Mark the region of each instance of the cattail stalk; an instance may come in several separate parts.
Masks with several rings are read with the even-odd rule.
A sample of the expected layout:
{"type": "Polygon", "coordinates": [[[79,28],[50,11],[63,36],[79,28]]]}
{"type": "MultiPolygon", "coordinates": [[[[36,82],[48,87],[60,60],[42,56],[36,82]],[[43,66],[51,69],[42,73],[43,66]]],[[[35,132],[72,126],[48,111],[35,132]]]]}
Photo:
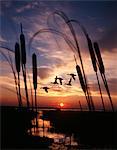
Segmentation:
{"type": "Polygon", "coordinates": [[[80,84],[85,94],[86,99],[89,110],[91,111],[91,107],[90,102],[87,96],[86,90],[86,86],[84,82],[84,81],[81,70],[79,65],[76,65],[76,70],[79,78],[80,84]]]}
{"type": "Polygon", "coordinates": [[[100,84],[97,72],[97,63],[95,54],[93,49],[92,42],[88,35],[89,34],[86,34],[87,42],[88,42],[88,46],[91,58],[94,71],[95,71],[98,84],[99,89],[102,102],[103,110],[105,111],[104,101],[103,98],[100,84]]]}
{"type": "Polygon", "coordinates": [[[27,106],[29,109],[30,104],[29,101],[28,92],[27,85],[26,72],[26,54],[25,41],[25,37],[22,30],[22,23],[21,26],[21,30],[20,39],[21,53],[21,59],[22,69],[24,80],[25,90],[27,102],[27,106]]]}
{"type": "Polygon", "coordinates": [[[61,12],[56,12],[54,13],[60,16],[64,19],[65,22],[68,26],[73,36],[76,46],[77,50],[80,60],[81,66],[83,73],[84,80],[86,88],[86,91],[89,101],[93,100],[91,98],[91,93],[89,93],[89,91],[87,87],[87,82],[85,73],[82,59],[81,55],[80,50],[77,39],[74,29],[71,23],[70,21],[69,23],[69,20],[67,16],[62,12],[60,11],[61,12]]]}
{"type": "Polygon", "coordinates": [[[91,111],[91,106],[90,101],[86,92],[86,88],[85,85],[82,74],[80,67],[77,65],[77,61],[75,55],[74,56],[74,57],[76,65],[76,69],[80,82],[83,83],[81,86],[84,92],[87,103],[89,111],[91,111]]]}
{"type": "MultiPolygon", "coordinates": [[[[73,20],[69,20],[68,23],[70,22],[74,22],[78,24],[81,28],[87,40],[90,53],[91,57],[94,70],[96,73],[98,84],[99,88],[102,101],[102,105],[103,103],[104,104],[103,101],[103,99],[100,85],[99,80],[97,73],[97,68],[96,64],[95,53],[94,53],[91,40],[90,40],[87,32],[83,25],[81,25],[81,23],[79,21],[75,20],[71,19],[73,20]]],[[[103,62],[100,64],[102,64],[102,68],[101,66],[103,73],[104,71],[103,62]]],[[[104,112],[105,110],[105,109],[104,105],[103,106],[104,112]]],[[[99,56],[99,53],[98,54],[99,56]]]]}
{"type": "Polygon", "coordinates": [[[97,42],[94,42],[94,49],[97,57],[99,69],[101,73],[101,74],[105,74],[105,69],[101,55],[99,47],[97,42]]]}
{"type": "Polygon", "coordinates": [[[20,47],[18,43],[16,43],[15,46],[15,64],[18,76],[18,82],[19,96],[19,107],[23,106],[22,105],[22,101],[20,89],[20,47]]]}
{"type": "Polygon", "coordinates": [[[111,107],[113,112],[114,112],[114,108],[112,100],[109,89],[105,74],[105,70],[103,62],[100,51],[99,47],[97,42],[94,42],[94,46],[95,52],[97,56],[98,61],[98,65],[102,79],[106,89],[107,93],[109,97],[111,107]]]}
{"type": "MultiPolygon", "coordinates": [[[[37,112],[37,100],[36,96],[37,84],[37,58],[35,53],[33,53],[32,58],[33,74],[33,84],[35,92],[35,102],[36,114],[37,112]]],[[[36,115],[36,127],[38,127],[38,119],[36,115]]]]}

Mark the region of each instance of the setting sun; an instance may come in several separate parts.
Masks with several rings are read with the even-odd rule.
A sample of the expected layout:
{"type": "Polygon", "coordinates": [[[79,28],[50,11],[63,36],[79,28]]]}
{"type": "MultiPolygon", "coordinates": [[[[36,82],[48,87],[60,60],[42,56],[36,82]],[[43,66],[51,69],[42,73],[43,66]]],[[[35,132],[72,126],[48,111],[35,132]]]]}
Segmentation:
{"type": "Polygon", "coordinates": [[[59,107],[63,107],[64,105],[65,104],[61,102],[59,105],[61,106],[59,107]]]}

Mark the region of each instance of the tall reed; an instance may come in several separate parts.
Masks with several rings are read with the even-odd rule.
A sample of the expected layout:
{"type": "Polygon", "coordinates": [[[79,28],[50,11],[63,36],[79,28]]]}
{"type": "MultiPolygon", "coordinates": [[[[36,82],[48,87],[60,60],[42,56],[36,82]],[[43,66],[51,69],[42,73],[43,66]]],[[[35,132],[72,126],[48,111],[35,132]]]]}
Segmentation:
{"type": "Polygon", "coordinates": [[[20,39],[21,53],[21,61],[23,76],[24,80],[25,90],[27,102],[27,107],[29,107],[30,106],[28,94],[27,82],[26,75],[26,52],[25,41],[25,37],[22,30],[22,23],[21,25],[21,30],[20,39]]]}
{"type": "Polygon", "coordinates": [[[87,40],[88,45],[91,58],[93,67],[95,72],[96,72],[96,75],[98,83],[100,94],[102,101],[102,103],[104,111],[105,111],[105,108],[102,94],[101,89],[101,88],[98,76],[97,72],[97,68],[96,63],[95,54],[93,50],[91,39],[90,39],[88,34],[84,26],[77,20],[72,19],[68,21],[68,23],[71,22],[77,23],[81,28],[87,40]]]}
{"type": "MultiPolygon", "coordinates": [[[[37,99],[36,95],[37,85],[37,58],[35,53],[33,53],[32,56],[32,67],[33,71],[32,69],[33,73],[33,83],[35,94],[35,102],[36,114],[37,112],[37,99]]],[[[38,119],[36,115],[36,125],[38,128],[38,119]]]]}
{"type": "Polygon", "coordinates": [[[16,42],[15,45],[15,64],[18,76],[18,82],[19,96],[19,105],[21,108],[22,104],[22,101],[20,89],[20,48],[19,43],[16,42]]]}
{"type": "Polygon", "coordinates": [[[101,55],[101,53],[97,42],[94,42],[94,47],[98,62],[98,65],[102,79],[104,83],[107,93],[109,97],[111,107],[113,112],[114,112],[114,108],[112,100],[110,93],[110,92],[107,81],[105,73],[105,70],[103,62],[101,55]]]}
{"type": "Polygon", "coordinates": [[[91,105],[89,100],[87,96],[86,90],[86,86],[84,81],[82,73],[79,65],[76,65],[76,69],[79,79],[81,87],[83,90],[85,94],[86,99],[89,110],[91,110],[91,105]]]}
{"type": "Polygon", "coordinates": [[[105,112],[105,107],[103,98],[100,84],[99,79],[97,72],[97,62],[96,58],[93,47],[91,39],[89,38],[88,33],[86,36],[88,44],[88,46],[89,50],[92,63],[94,71],[95,71],[98,84],[99,89],[102,102],[103,109],[105,112]]]}
{"type": "Polygon", "coordinates": [[[94,48],[97,58],[100,72],[102,73],[100,74],[105,74],[105,69],[101,55],[101,53],[97,42],[94,42],[94,48]]]}
{"type": "Polygon", "coordinates": [[[38,89],[37,88],[37,58],[35,53],[34,52],[32,56],[32,60],[33,72],[33,82],[34,90],[38,89]]]}
{"type": "Polygon", "coordinates": [[[76,68],[78,75],[81,86],[85,94],[86,91],[86,88],[83,78],[81,70],[79,65],[77,65],[76,68]]]}

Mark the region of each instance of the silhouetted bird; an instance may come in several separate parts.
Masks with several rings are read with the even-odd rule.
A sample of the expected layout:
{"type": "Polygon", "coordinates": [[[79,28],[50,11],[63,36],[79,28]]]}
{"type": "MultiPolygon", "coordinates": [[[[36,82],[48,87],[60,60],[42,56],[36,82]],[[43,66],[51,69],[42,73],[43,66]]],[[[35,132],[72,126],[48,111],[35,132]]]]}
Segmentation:
{"type": "Polygon", "coordinates": [[[75,77],[76,75],[72,73],[70,74],[66,74],[69,75],[75,80],[75,77]]]}
{"type": "Polygon", "coordinates": [[[66,85],[72,86],[71,85],[72,78],[71,77],[69,81],[66,85]]]}
{"type": "Polygon", "coordinates": [[[63,79],[59,77],[60,78],[56,78],[60,81],[61,86],[62,85],[62,81],[63,79]]]}
{"type": "Polygon", "coordinates": [[[50,88],[47,87],[42,87],[42,89],[46,90],[44,91],[48,93],[48,89],[50,88]]]}
{"type": "Polygon", "coordinates": [[[57,84],[58,84],[57,79],[58,79],[56,75],[55,81],[50,83],[57,84]]]}

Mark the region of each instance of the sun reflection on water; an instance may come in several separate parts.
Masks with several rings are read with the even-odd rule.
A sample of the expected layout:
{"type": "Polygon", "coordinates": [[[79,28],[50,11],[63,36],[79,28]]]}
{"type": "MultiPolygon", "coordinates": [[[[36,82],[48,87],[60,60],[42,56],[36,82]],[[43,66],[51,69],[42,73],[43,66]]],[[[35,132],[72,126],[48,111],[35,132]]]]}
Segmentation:
{"type": "Polygon", "coordinates": [[[78,146],[78,143],[74,140],[74,136],[73,134],[69,136],[61,133],[57,133],[53,131],[52,133],[51,130],[52,128],[54,131],[54,128],[51,124],[49,120],[45,120],[41,119],[43,118],[43,112],[41,111],[39,111],[38,118],[38,128],[35,128],[35,125],[36,119],[32,120],[33,129],[32,127],[31,131],[33,136],[46,137],[50,138],[54,140],[54,143],[51,145],[51,149],[53,149],[52,147],[56,145],[56,146],[60,145],[59,146],[64,143],[64,147],[66,145],[68,145],[78,146]]]}

